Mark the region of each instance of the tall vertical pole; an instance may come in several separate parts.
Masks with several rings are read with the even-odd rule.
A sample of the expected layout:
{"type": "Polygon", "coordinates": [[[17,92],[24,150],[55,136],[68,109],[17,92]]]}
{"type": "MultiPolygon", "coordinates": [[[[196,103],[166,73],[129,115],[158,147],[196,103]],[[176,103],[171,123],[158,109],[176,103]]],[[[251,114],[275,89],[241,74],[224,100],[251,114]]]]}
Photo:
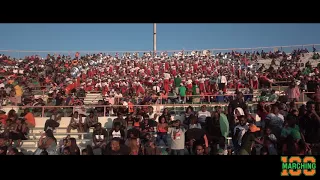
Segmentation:
{"type": "Polygon", "coordinates": [[[153,52],[155,56],[156,53],[156,23],[153,23],[153,52]]]}

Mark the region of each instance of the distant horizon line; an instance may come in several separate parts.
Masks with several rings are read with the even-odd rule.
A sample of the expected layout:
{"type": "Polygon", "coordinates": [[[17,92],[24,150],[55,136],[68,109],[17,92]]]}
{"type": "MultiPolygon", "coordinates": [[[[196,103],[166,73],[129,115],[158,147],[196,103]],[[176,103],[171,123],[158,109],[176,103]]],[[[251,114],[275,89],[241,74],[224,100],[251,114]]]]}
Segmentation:
{"type": "MultiPolygon", "coordinates": [[[[266,49],[282,48],[299,47],[304,47],[315,46],[319,46],[320,44],[305,44],[303,45],[297,45],[273,46],[262,47],[242,48],[208,48],[189,50],[182,49],[178,50],[158,50],[155,52],[176,52],[185,51],[189,52],[196,51],[203,51],[205,50],[214,51],[239,50],[247,50],[266,49]]],[[[87,50],[80,50],[82,51],[73,50],[65,51],[67,50],[61,51],[55,51],[49,50],[51,51],[39,50],[7,50],[1,49],[0,52],[30,52],[49,53],[77,53],[75,52],[84,53],[93,53],[91,52],[98,53],[125,53],[144,52],[153,52],[153,50],[147,50],[141,51],[143,50],[129,51],[110,51],[102,50],[104,51],[91,50],[93,51],[87,50]]]]}

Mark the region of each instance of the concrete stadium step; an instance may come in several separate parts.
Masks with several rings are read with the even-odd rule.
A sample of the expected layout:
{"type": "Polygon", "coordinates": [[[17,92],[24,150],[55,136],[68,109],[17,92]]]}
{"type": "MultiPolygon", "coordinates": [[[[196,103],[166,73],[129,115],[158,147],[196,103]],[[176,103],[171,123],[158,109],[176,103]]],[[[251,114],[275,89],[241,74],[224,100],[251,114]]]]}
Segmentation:
{"type": "Polygon", "coordinates": [[[98,101],[103,99],[102,94],[100,93],[88,93],[84,99],[84,104],[94,104],[98,103],[98,101]]]}

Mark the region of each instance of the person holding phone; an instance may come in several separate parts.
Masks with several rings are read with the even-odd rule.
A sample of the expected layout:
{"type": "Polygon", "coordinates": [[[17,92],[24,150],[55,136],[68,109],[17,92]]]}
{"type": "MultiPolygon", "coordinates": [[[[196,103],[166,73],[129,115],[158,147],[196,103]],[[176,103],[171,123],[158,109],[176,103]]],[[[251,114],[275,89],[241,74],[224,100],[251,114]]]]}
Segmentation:
{"type": "Polygon", "coordinates": [[[53,131],[50,129],[49,129],[44,133],[42,133],[40,138],[38,142],[38,148],[35,152],[34,155],[40,155],[42,151],[46,150],[47,151],[49,155],[57,155],[56,146],[57,148],[57,141],[53,134],[53,131]]]}

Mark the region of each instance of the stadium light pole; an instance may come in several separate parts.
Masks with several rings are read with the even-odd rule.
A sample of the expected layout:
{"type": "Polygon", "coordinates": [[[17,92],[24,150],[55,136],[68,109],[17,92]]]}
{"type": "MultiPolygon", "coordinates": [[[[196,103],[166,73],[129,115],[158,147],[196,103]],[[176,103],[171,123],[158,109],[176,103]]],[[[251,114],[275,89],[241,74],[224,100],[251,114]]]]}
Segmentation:
{"type": "Polygon", "coordinates": [[[153,23],[153,51],[155,57],[156,49],[156,23],[153,23]]]}

